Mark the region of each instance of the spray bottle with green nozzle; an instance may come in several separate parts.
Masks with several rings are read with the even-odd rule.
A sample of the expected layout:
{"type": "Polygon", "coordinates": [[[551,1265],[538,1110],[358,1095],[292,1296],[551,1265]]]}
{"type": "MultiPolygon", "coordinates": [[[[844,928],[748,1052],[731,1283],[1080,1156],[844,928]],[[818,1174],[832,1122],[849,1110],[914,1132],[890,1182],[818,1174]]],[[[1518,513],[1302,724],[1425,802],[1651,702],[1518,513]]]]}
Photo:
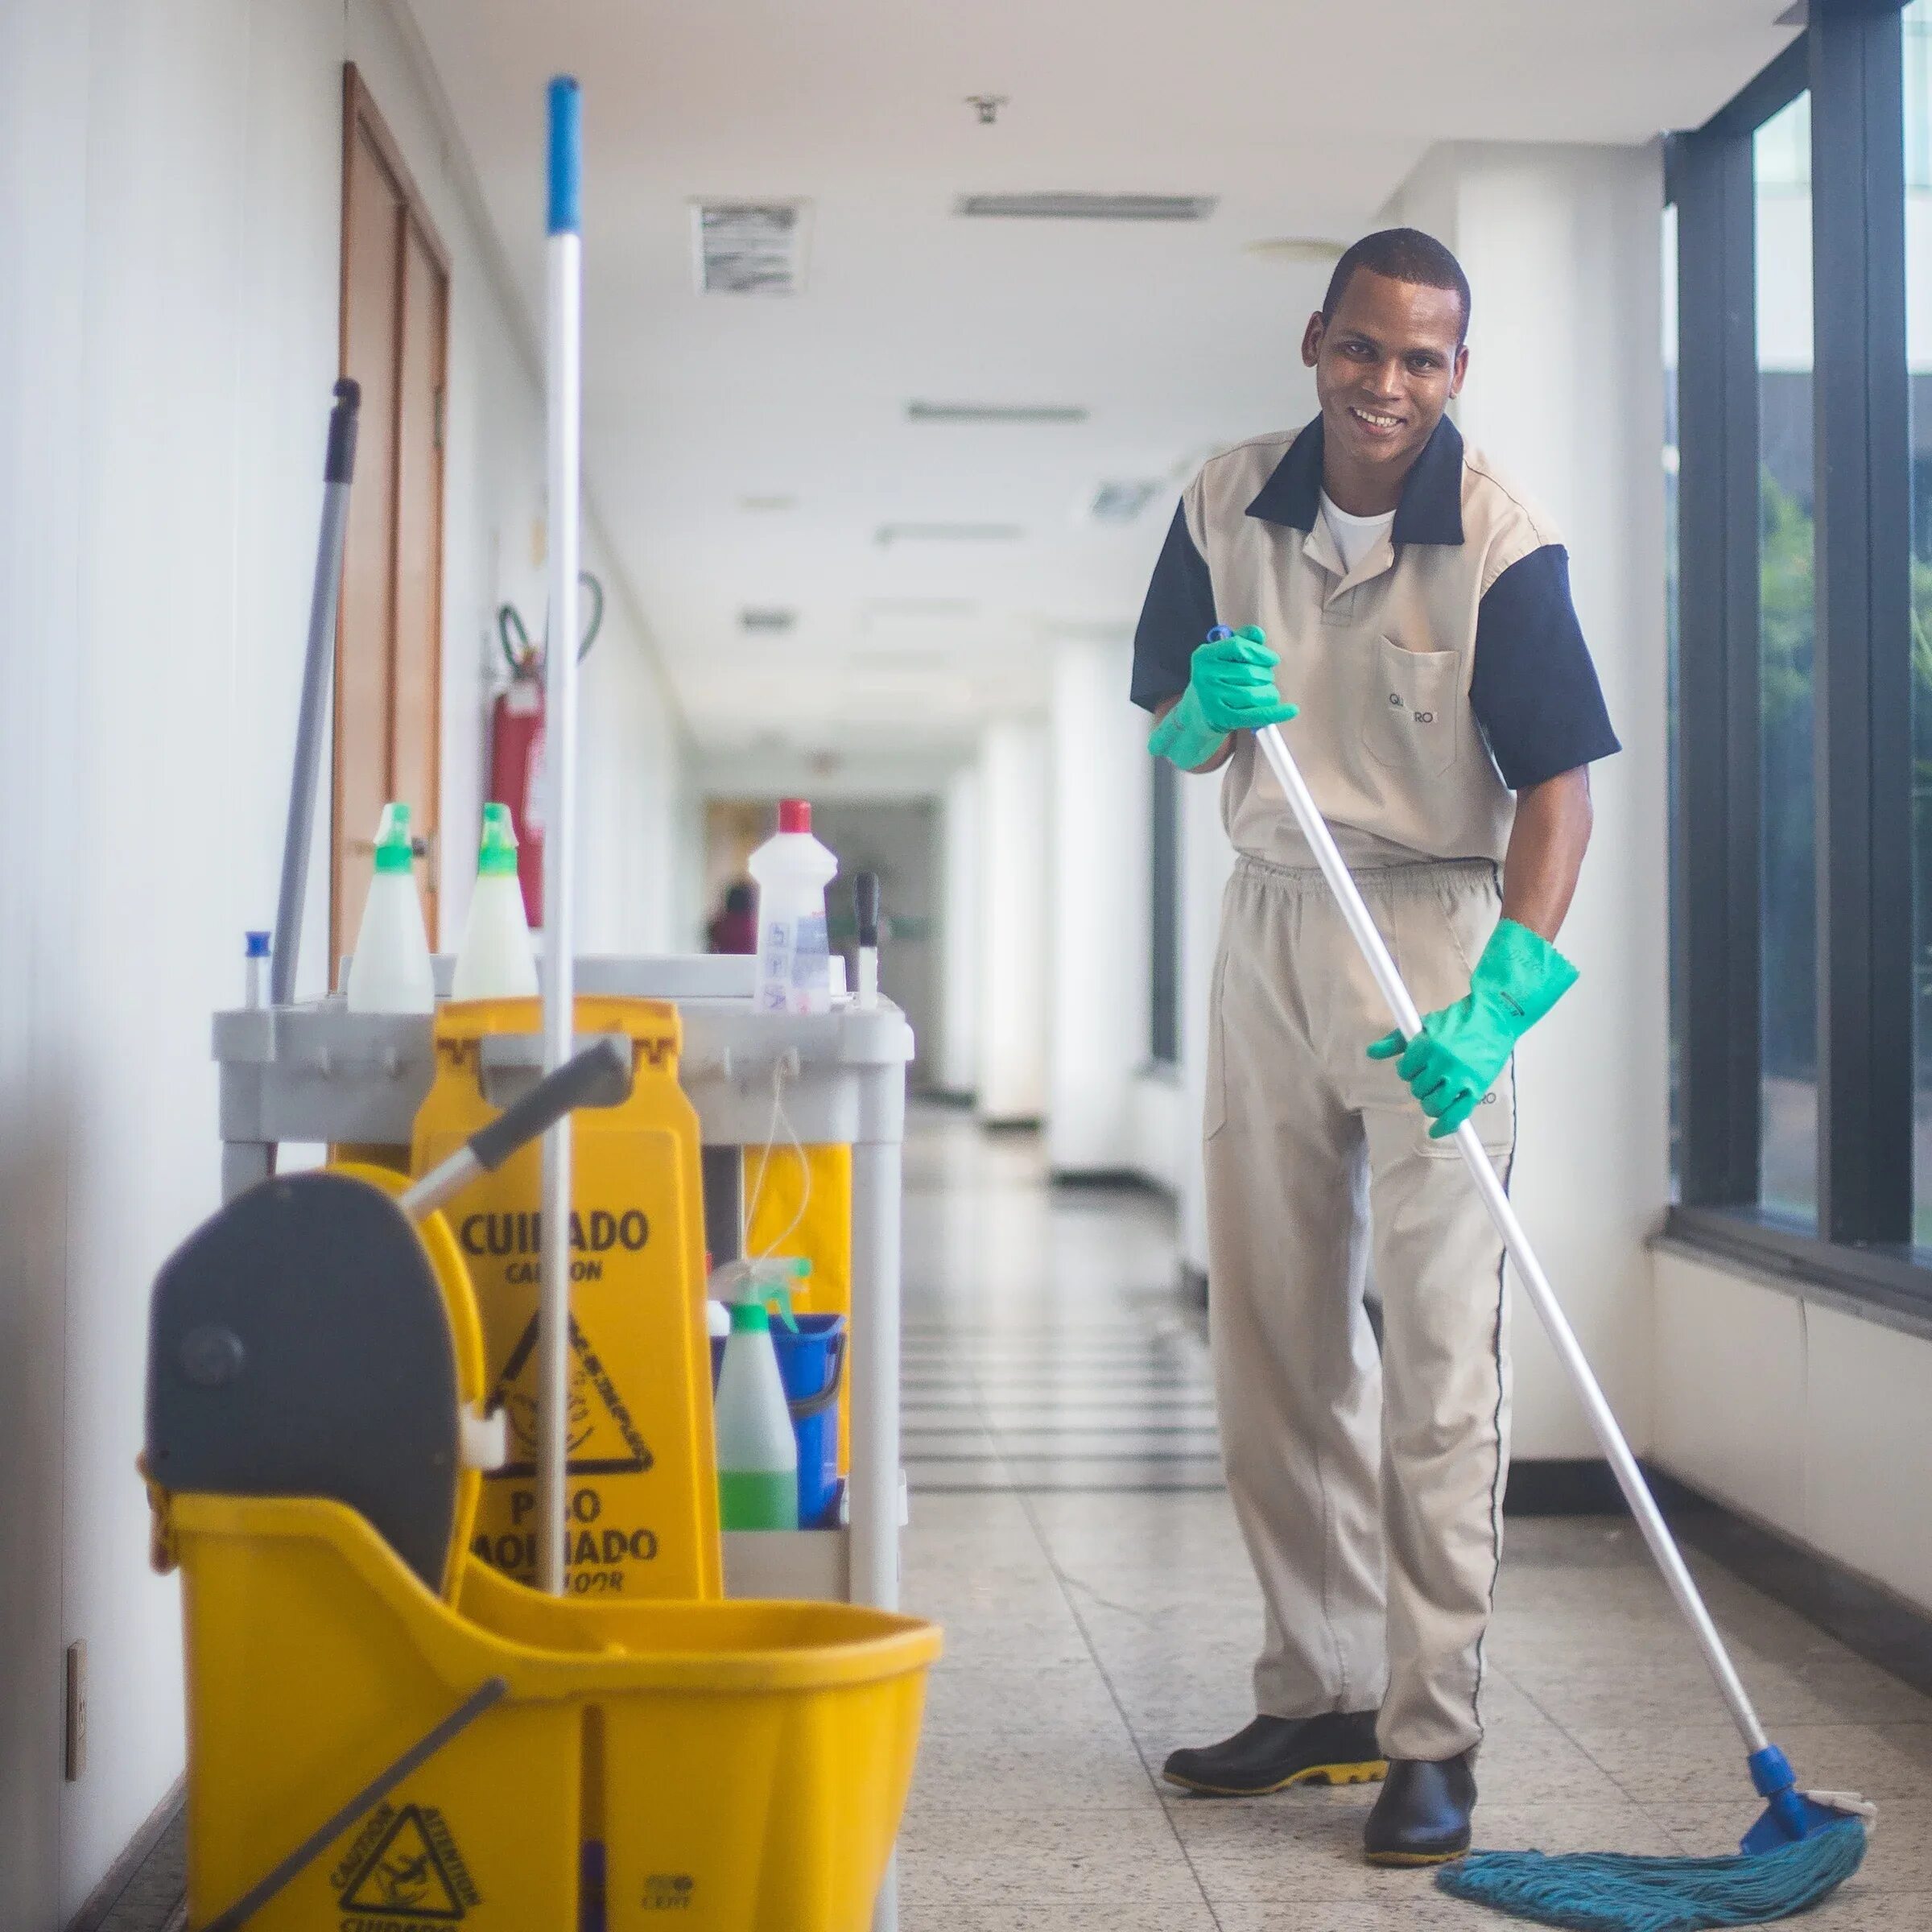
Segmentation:
{"type": "Polygon", "coordinates": [[[429,1013],[435,1009],[434,980],[420,903],[413,873],[415,854],[407,804],[393,802],[385,806],[374,843],[374,868],[350,965],[346,989],[346,1004],[353,1013],[429,1013]]]}
{"type": "Polygon", "coordinates": [[[797,1443],[770,1329],[773,1303],[788,1328],[797,1328],[790,1304],[795,1283],[809,1275],[810,1262],[786,1257],[728,1263],[715,1277],[729,1304],[730,1324],[715,1398],[720,1525],[725,1530],[788,1530],[798,1527],[797,1443]]]}

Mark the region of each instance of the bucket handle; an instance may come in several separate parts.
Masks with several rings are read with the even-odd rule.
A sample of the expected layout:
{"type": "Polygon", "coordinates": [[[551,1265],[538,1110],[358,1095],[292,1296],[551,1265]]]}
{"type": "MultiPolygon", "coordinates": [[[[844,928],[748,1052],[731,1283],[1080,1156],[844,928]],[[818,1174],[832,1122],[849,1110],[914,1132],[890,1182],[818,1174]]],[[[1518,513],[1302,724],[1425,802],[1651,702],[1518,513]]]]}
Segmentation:
{"type": "Polygon", "coordinates": [[[793,1422],[804,1422],[826,1412],[836,1403],[842,1389],[846,1356],[847,1333],[841,1330],[830,1339],[828,1352],[832,1369],[825,1388],[815,1396],[787,1402],[793,1422]]]}

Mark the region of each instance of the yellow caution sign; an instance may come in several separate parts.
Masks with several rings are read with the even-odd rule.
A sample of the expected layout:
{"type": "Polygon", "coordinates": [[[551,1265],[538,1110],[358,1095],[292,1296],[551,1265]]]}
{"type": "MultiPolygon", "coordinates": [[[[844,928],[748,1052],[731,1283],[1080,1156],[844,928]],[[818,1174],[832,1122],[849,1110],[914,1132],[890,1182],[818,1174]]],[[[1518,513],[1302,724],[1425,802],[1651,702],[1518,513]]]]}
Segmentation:
{"type": "MultiPolygon", "coordinates": [[[[799,1148],[786,1141],[768,1148],[747,1146],[743,1151],[742,1197],[746,1205],[745,1254],[807,1257],[812,1272],[799,1307],[815,1315],[844,1314],[850,1327],[852,1311],[852,1148],[845,1144],[814,1144],[799,1148]]],[[[849,1441],[852,1406],[848,1382],[840,1413],[840,1471],[849,1472],[849,1441]]]]}
{"type": "MultiPolygon", "coordinates": [[[[703,1229],[697,1117],[677,1081],[681,1027],[675,1005],[646,1000],[585,997],[576,1003],[577,1034],[625,1034],[634,1043],[632,1092],[623,1104],[574,1114],[567,1579],[572,1595],[631,1599],[718,1597],[722,1591],[708,1349],[703,1305],[703,1229]]],[[[536,1577],[537,1315],[542,1249],[540,1146],[530,1146],[456,1197],[444,1211],[469,1269],[481,1311],[493,1407],[507,1416],[510,1461],[485,1478],[470,1549],[480,1560],[524,1583],[536,1577]]],[[[436,1080],[416,1120],[411,1166],[426,1173],[502,1109],[483,1092],[482,1040],[496,1034],[537,1034],[541,1013],[535,999],[444,1004],[436,1016],[436,1080]]]]}

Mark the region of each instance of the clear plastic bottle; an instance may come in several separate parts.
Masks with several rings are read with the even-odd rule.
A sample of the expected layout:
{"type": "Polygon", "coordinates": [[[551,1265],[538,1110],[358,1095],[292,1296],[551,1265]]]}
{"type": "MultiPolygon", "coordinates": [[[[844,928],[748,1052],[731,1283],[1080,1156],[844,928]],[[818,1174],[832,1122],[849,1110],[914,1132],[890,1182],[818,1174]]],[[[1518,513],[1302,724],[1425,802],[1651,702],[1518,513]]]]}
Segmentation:
{"type": "Polygon", "coordinates": [[[430,1013],[435,1006],[433,971],[413,871],[414,853],[409,830],[410,811],[405,803],[386,804],[377,834],[374,871],[346,984],[346,1004],[352,1013],[430,1013]]]}
{"type": "Polygon", "coordinates": [[[838,869],[836,857],[811,833],[811,805],[803,800],[789,799],[780,803],[778,832],[750,856],[749,868],[759,888],[757,1005],[761,1011],[807,1013],[830,1012],[832,993],[824,891],[838,869]]]}
{"type": "Polygon", "coordinates": [[[508,807],[497,802],[484,805],[477,877],[453,975],[452,997],[458,1001],[535,997],[539,992],[538,974],[518,871],[517,840],[508,807]]]}
{"type": "Polygon", "coordinates": [[[762,1299],[734,1302],[715,1400],[720,1523],[724,1530],[788,1530],[798,1527],[797,1441],[770,1331],[770,1315],[762,1299]]]}

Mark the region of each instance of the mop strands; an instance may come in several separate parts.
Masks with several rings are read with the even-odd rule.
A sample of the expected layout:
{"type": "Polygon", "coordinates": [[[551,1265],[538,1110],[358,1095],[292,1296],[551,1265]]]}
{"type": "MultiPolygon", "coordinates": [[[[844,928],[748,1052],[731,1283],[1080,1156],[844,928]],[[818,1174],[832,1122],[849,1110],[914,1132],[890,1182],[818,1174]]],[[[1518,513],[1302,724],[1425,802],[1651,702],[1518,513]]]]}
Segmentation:
{"type": "MultiPolygon", "coordinates": [[[[1576,1393],[1666,1586],[1696,1639],[1745,1746],[1752,1782],[1769,1807],[1742,1841],[1741,1854],[1722,1858],[1674,1858],[1476,1852],[1437,1873],[1437,1885],[1451,1894],[1543,1923],[1590,1932],[1672,1932],[1771,1922],[1811,1906],[1850,1876],[1862,1860],[1873,1808],[1848,1794],[1804,1794],[1783,1753],[1770,1743],[1687,1567],[1472,1123],[1464,1121],[1453,1140],[1576,1393]]],[[[1254,736],[1405,1039],[1420,1032],[1422,1021],[1277,725],[1258,729],[1254,736]]]]}
{"type": "Polygon", "coordinates": [[[1437,1884],[1446,1893],[1521,1917],[1584,1932],[1674,1932],[1768,1923],[1810,1909],[1854,1873],[1862,1860],[1876,1807],[1851,1794],[1798,1792],[1788,1761],[1777,1746],[1767,1746],[1750,1757],[1751,1777],[1769,1806],[1744,1839],[1740,1854],[1702,1858],[1599,1854],[1547,1855],[1535,1851],[1475,1852],[1438,1874],[1437,1884]]]}

